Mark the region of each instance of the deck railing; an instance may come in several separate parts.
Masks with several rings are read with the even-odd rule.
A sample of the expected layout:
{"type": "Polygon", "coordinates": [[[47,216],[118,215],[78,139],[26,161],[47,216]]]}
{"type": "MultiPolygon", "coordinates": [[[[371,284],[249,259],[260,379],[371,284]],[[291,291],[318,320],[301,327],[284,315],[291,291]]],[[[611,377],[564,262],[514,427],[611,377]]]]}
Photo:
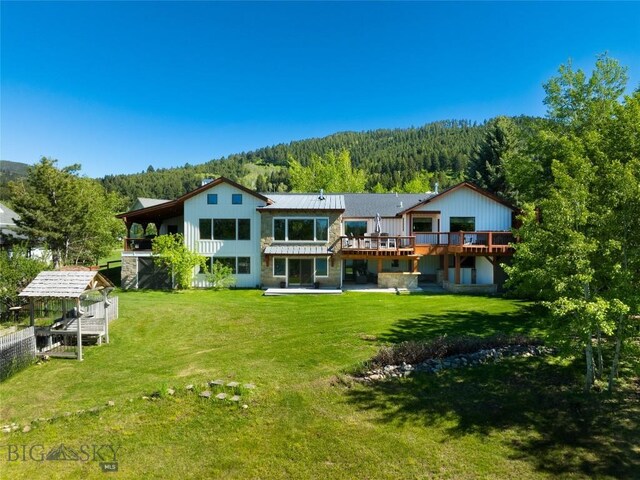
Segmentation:
{"type": "Polygon", "coordinates": [[[463,249],[504,249],[514,242],[513,233],[506,231],[460,231],[458,232],[440,232],[420,233],[410,236],[372,235],[358,236],[341,236],[341,242],[342,250],[347,252],[352,251],[413,251],[418,246],[459,247],[463,249]]]}
{"type": "Polygon", "coordinates": [[[124,250],[127,251],[148,250],[152,249],[152,238],[124,238],[124,250]]]}
{"type": "Polygon", "coordinates": [[[382,251],[397,250],[395,251],[406,250],[413,250],[415,247],[415,237],[408,236],[372,235],[370,236],[341,236],[341,244],[342,250],[362,250],[373,251],[377,250],[382,251]]]}

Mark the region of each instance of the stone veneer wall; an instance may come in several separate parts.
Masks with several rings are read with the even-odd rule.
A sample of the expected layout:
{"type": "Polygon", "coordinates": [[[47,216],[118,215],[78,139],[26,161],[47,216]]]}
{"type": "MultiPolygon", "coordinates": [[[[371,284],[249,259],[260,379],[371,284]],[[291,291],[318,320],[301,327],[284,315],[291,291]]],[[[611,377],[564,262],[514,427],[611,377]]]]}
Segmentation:
{"type": "Polygon", "coordinates": [[[378,286],[381,288],[399,288],[414,289],[418,288],[418,282],[420,273],[404,272],[380,272],[378,275],[378,286]]]}
{"type": "Polygon", "coordinates": [[[473,294],[493,294],[497,293],[497,284],[457,284],[445,281],[443,281],[443,289],[447,291],[452,293],[473,294]]]}
{"type": "Polygon", "coordinates": [[[130,289],[137,289],[137,271],[138,273],[137,257],[130,255],[122,255],[121,260],[122,260],[121,269],[121,288],[125,290],[130,289]]]}
{"type": "MultiPolygon", "coordinates": [[[[328,241],[322,244],[318,243],[312,243],[280,242],[279,245],[294,246],[323,246],[330,247],[338,240],[341,234],[341,213],[336,212],[316,211],[311,212],[307,211],[276,211],[270,212],[266,211],[261,213],[261,238],[260,251],[264,252],[265,248],[273,243],[273,221],[274,217],[329,217],[329,226],[328,241]]],[[[321,288],[326,286],[337,287],[341,286],[341,261],[339,253],[340,243],[335,245],[335,252],[333,256],[329,258],[328,267],[328,277],[324,277],[318,278],[321,288]]],[[[273,257],[270,258],[269,265],[267,266],[265,257],[262,253],[261,258],[261,283],[263,287],[279,287],[281,281],[286,281],[286,277],[273,277],[273,257]]]]}

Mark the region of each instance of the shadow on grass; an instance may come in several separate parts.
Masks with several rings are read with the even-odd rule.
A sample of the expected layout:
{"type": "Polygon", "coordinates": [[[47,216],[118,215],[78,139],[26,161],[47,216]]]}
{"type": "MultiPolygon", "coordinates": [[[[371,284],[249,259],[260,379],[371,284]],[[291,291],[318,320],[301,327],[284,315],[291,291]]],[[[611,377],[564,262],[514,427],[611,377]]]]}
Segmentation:
{"type": "Polygon", "coordinates": [[[530,305],[524,305],[512,313],[465,310],[450,310],[443,313],[433,314],[426,313],[417,318],[405,319],[397,321],[389,332],[378,335],[380,341],[388,343],[399,343],[403,341],[429,339],[439,335],[457,336],[468,335],[486,336],[497,333],[528,333],[536,326],[536,320],[542,314],[530,305]]]}
{"type": "Polygon", "coordinates": [[[637,384],[612,397],[603,394],[584,396],[572,389],[579,381],[578,367],[553,365],[541,358],[519,358],[492,365],[446,371],[438,375],[418,374],[403,380],[377,382],[370,386],[358,386],[348,391],[348,401],[359,408],[376,412],[379,422],[420,424],[443,427],[452,437],[473,434],[487,435],[508,430],[513,434],[504,435],[514,452],[513,458],[530,462],[539,470],[555,475],[575,473],[588,476],[610,475],[616,478],[638,478],[640,470],[640,452],[637,447],[640,436],[640,398],[637,384]]]}

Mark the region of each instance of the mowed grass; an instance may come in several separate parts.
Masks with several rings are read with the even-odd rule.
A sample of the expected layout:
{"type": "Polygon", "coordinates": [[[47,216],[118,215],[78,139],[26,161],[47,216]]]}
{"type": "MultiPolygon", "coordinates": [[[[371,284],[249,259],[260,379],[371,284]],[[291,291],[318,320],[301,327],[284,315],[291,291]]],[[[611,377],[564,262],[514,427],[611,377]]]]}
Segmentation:
{"type": "Polygon", "coordinates": [[[0,423],[26,423],[35,418],[57,416],[57,420],[36,424],[29,433],[3,434],[0,462],[1,478],[104,478],[97,461],[7,461],[9,445],[43,445],[47,450],[62,443],[70,447],[108,444],[118,448],[118,473],[108,474],[122,478],[554,478],[561,476],[569,478],[632,478],[640,469],[638,442],[640,435],[638,401],[631,388],[604,400],[583,397],[575,391],[579,373],[575,366],[548,359],[516,359],[494,365],[449,371],[367,386],[354,384],[345,373],[373,355],[380,344],[439,335],[485,335],[518,332],[539,334],[536,319],[523,303],[496,298],[435,295],[398,296],[381,294],[352,293],[339,296],[263,297],[259,291],[193,291],[180,293],[150,292],[120,292],[120,318],[111,325],[111,344],[86,348],[84,362],[53,360],[24,370],[0,385],[0,423]],[[216,379],[257,384],[254,391],[243,391],[241,404],[202,399],[183,387],[216,379]],[[174,386],[178,394],[151,401],[140,397],[174,386]],[[77,410],[103,405],[111,399],[117,405],[92,413],[74,414],[77,410]]]}

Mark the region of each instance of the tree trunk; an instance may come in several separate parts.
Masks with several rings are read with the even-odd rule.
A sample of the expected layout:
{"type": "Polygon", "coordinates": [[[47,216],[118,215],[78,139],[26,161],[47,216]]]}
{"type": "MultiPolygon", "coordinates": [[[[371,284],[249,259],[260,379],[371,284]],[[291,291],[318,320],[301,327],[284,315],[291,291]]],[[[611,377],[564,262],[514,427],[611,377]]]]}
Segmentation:
{"type": "Polygon", "coordinates": [[[618,375],[618,369],[621,349],[623,330],[624,326],[623,323],[624,319],[624,315],[620,314],[619,321],[616,330],[615,339],[616,339],[614,355],[612,362],[610,374],[609,373],[608,389],[609,393],[613,392],[615,385],[615,381],[618,375]]]}
{"type": "Polygon", "coordinates": [[[601,380],[603,373],[603,365],[602,342],[602,333],[599,327],[597,330],[597,350],[596,348],[597,354],[597,378],[601,380]]]}
{"type": "Polygon", "coordinates": [[[585,393],[589,393],[593,384],[593,349],[592,342],[591,333],[588,334],[587,343],[585,348],[586,362],[586,371],[584,391],[585,393]]]}

